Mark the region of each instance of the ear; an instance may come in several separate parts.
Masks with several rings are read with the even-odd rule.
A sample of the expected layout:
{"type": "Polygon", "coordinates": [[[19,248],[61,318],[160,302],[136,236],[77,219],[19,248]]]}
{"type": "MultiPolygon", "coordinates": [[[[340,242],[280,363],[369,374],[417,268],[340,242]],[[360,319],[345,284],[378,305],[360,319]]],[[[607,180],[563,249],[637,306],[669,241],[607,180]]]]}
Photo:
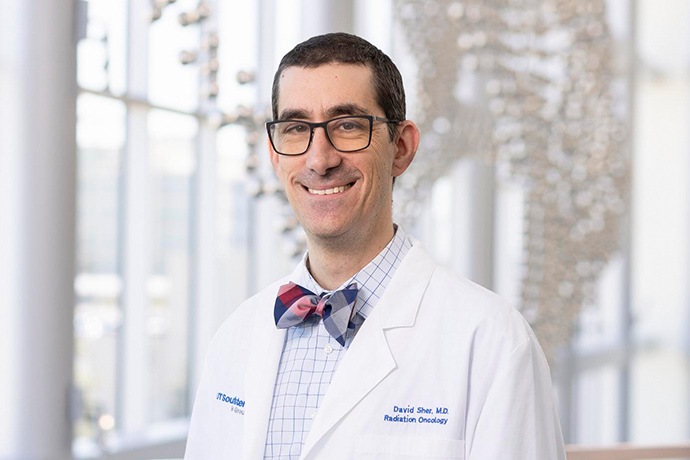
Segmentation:
{"type": "Polygon", "coordinates": [[[416,125],[411,120],[404,120],[398,127],[398,132],[393,142],[395,143],[395,154],[392,171],[394,177],[400,176],[410,165],[417,151],[420,140],[420,132],[416,125]]]}

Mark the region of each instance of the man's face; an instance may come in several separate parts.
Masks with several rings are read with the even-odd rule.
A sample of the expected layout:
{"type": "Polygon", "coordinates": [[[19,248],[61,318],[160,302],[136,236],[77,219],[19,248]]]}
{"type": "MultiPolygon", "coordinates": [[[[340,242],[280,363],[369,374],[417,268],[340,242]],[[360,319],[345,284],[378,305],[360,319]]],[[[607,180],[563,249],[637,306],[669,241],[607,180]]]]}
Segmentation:
{"type": "MultiPolygon", "coordinates": [[[[393,163],[397,145],[390,140],[387,123],[374,122],[371,145],[363,151],[347,153],[337,151],[329,142],[323,128],[315,128],[311,145],[305,154],[297,156],[281,156],[271,149],[271,160],[276,173],[284,185],[290,203],[307,234],[325,239],[349,236],[348,240],[357,241],[375,232],[384,231],[391,222],[392,177],[401,173],[393,163]],[[332,193],[317,193],[325,190],[332,193]]],[[[328,64],[314,68],[288,67],[280,77],[278,108],[278,119],[298,119],[318,123],[341,115],[371,115],[385,117],[384,112],[375,101],[371,69],[358,65],[328,64]]]]}

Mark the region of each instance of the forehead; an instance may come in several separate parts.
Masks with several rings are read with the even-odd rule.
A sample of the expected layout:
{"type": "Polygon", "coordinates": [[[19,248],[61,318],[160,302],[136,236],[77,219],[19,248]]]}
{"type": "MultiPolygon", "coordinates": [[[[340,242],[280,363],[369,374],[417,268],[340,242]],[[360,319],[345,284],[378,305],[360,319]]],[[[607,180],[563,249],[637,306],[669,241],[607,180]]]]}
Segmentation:
{"type": "Polygon", "coordinates": [[[373,112],[382,112],[376,103],[373,84],[373,77],[370,67],[362,65],[340,64],[333,63],[312,68],[298,67],[289,67],[282,72],[280,79],[278,97],[278,115],[288,111],[305,111],[309,116],[317,118],[327,113],[330,108],[350,104],[358,106],[373,112]]]}

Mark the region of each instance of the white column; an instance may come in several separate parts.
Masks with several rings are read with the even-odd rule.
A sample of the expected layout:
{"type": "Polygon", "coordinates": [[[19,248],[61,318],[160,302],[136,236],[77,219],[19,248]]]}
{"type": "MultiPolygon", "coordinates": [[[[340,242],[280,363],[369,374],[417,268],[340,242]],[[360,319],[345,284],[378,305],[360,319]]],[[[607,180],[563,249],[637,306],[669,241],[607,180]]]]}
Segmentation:
{"type": "MultiPolygon", "coordinates": [[[[141,432],[148,422],[150,411],[150,348],[146,332],[148,313],[148,300],[146,287],[151,265],[149,173],[147,150],[147,119],[148,109],[143,105],[129,104],[127,118],[127,144],[125,156],[123,255],[123,267],[124,289],[122,302],[124,311],[124,323],[120,339],[118,385],[118,411],[116,419],[120,430],[126,434],[141,432]]],[[[150,4],[134,0],[129,2],[129,21],[128,44],[129,62],[127,91],[132,98],[145,100],[147,96],[148,35],[150,4]]]]}
{"type": "Polygon", "coordinates": [[[495,231],[494,227],[495,219],[495,168],[478,159],[472,163],[471,181],[472,199],[470,205],[470,214],[473,224],[471,228],[470,243],[470,248],[471,271],[466,275],[475,282],[489,289],[493,289],[494,283],[494,237],[495,231]]]}
{"type": "MultiPolygon", "coordinates": [[[[217,210],[217,170],[216,129],[208,124],[205,119],[200,119],[196,154],[198,162],[194,178],[191,232],[192,238],[190,295],[191,303],[188,316],[189,320],[188,351],[189,349],[187,408],[191,412],[206,354],[206,346],[218,327],[217,314],[217,292],[218,280],[216,250],[218,244],[216,214],[217,210]]],[[[208,3],[212,10],[211,16],[201,23],[201,41],[207,40],[210,34],[218,31],[218,14],[219,1],[209,0],[208,3]]],[[[200,108],[203,113],[209,113],[216,110],[217,104],[215,100],[201,99],[200,108]]],[[[208,77],[202,74],[200,83],[202,87],[208,84],[208,77]]],[[[202,62],[210,58],[209,50],[200,55],[202,62]]]]}
{"type": "Polygon", "coordinates": [[[75,181],[76,65],[74,11],[74,0],[8,0],[3,2],[0,24],[0,228],[0,441],[0,458],[43,459],[71,459],[71,422],[69,418],[69,396],[72,382],[73,302],[73,285],[75,265],[75,181]]]}

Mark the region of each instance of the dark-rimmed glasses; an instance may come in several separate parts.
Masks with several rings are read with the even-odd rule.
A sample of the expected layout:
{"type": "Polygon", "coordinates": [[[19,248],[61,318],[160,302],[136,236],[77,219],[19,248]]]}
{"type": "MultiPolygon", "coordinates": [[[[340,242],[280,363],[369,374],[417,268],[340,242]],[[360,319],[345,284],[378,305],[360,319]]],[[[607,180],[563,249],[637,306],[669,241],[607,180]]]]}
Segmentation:
{"type": "Polygon", "coordinates": [[[400,121],[369,115],[353,115],[339,117],[318,123],[313,123],[300,120],[282,120],[267,122],[266,126],[271,144],[275,152],[282,155],[300,155],[306,153],[313,139],[314,129],[320,127],[324,128],[326,136],[333,147],[340,152],[356,152],[368,148],[371,142],[373,123],[377,121],[388,123],[399,123],[400,121]]]}

